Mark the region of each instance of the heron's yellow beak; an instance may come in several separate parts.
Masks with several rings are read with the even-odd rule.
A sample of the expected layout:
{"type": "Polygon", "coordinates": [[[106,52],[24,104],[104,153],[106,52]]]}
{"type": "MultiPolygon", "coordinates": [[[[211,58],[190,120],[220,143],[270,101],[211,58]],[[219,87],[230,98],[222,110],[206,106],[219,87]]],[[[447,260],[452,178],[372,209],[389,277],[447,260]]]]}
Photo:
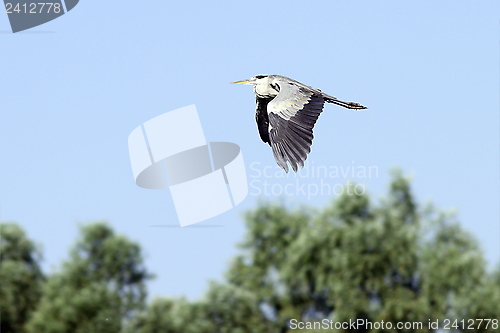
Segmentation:
{"type": "Polygon", "coordinates": [[[244,80],[232,82],[229,83],[231,84],[252,84],[252,80],[250,79],[248,80],[244,80]]]}

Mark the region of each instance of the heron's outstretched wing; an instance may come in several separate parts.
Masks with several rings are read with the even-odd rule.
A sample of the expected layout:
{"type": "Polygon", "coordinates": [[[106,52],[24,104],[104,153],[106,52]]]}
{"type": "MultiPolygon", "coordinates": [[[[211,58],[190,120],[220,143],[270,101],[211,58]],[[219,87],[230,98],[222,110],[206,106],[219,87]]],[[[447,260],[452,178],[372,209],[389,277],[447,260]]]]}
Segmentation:
{"type": "Polygon", "coordinates": [[[289,162],[293,170],[297,172],[298,166],[303,167],[311,146],[313,138],[313,128],[319,116],[323,109],[324,101],[322,93],[318,90],[294,82],[284,77],[274,77],[273,84],[279,85],[279,93],[267,106],[269,121],[269,131],[270,143],[277,164],[287,172],[289,171],[287,162],[289,162]]]}

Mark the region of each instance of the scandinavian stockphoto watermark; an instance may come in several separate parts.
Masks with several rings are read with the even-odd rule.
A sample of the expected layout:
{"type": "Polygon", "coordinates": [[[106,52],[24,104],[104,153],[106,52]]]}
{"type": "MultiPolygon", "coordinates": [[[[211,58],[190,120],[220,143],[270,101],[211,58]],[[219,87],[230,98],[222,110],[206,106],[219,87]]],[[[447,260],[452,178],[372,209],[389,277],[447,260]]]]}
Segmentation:
{"type": "Polygon", "coordinates": [[[213,142],[207,143],[195,105],[192,105],[165,113],[150,120],[133,130],[128,139],[129,154],[133,173],[136,184],[140,187],[148,189],[165,189],[168,184],[181,227],[203,221],[229,210],[244,200],[248,193],[248,185],[243,158],[239,145],[228,142],[213,142]]]}
{"type": "Polygon", "coordinates": [[[282,195],[291,196],[304,196],[308,199],[317,196],[339,196],[343,194],[352,195],[361,195],[365,193],[366,189],[364,184],[355,183],[356,180],[361,180],[369,178],[378,178],[378,166],[373,166],[356,165],[354,161],[349,165],[341,166],[333,165],[329,166],[321,165],[315,165],[314,161],[306,161],[304,167],[296,173],[284,173],[282,169],[277,166],[263,165],[259,162],[253,162],[250,166],[250,195],[257,196],[278,196],[282,195]]]}
{"type": "Polygon", "coordinates": [[[44,2],[25,0],[21,1],[17,0],[4,0],[5,7],[12,31],[14,33],[35,27],[55,19],[63,15],[71,10],[78,4],[79,0],[53,0],[50,2],[44,2]]]}

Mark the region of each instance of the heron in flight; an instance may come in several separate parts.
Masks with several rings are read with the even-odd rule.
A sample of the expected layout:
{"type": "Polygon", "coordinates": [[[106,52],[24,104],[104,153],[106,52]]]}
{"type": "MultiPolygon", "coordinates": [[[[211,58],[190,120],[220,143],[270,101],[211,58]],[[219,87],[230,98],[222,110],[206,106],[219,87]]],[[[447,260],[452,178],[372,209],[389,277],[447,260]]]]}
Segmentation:
{"type": "Polygon", "coordinates": [[[354,102],[345,102],[311,87],[289,78],[278,75],[257,75],[247,80],[231,82],[233,84],[245,84],[252,85],[256,96],[256,120],[260,136],[263,142],[271,146],[277,164],[288,173],[289,169],[287,162],[291,165],[292,169],[297,172],[298,166],[303,167],[309,153],[313,138],[313,128],[323,108],[325,102],[335,104],[350,109],[366,109],[366,107],[354,102]]]}

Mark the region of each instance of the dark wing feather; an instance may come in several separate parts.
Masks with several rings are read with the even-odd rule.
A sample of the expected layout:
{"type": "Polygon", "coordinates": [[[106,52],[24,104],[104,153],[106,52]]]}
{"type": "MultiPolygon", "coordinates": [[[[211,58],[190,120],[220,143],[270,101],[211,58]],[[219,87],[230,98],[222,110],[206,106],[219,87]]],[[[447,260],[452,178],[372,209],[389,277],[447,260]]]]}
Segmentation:
{"type": "Polygon", "coordinates": [[[261,139],[264,143],[268,143],[270,146],[269,131],[269,120],[267,110],[267,104],[274,98],[263,98],[256,96],[256,120],[258,127],[259,132],[261,139]]]}
{"type": "Polygon", "coordinates": [[[278,77],[274,79],[274,83],[280,85],[280,92],[267,106],[269,121],[269,137],[276,163],[288,173],[288,169],[287,161],[296,173],[299,165],[302,168],[312,145],[313,135],[313,128],[323,108],[324,103],[324,99],[321,93],[302,85],[301,87],[293,82],[278,77]]]}

